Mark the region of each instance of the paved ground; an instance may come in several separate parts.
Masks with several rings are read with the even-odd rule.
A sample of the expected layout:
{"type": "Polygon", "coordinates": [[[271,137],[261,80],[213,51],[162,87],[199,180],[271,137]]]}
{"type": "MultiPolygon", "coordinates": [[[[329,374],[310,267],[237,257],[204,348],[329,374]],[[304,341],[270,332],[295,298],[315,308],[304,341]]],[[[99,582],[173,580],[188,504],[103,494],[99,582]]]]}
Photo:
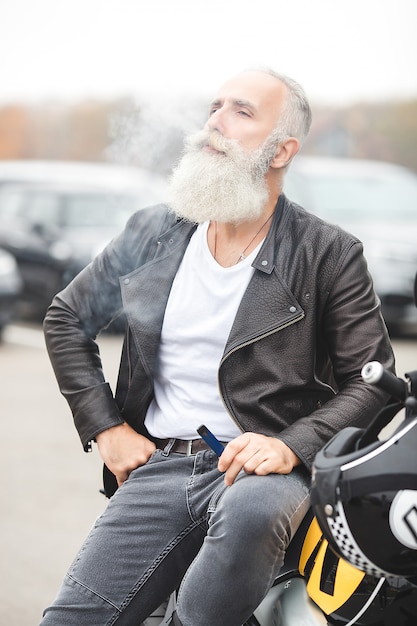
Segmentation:
{"type": "MultiPolygon", "coordinates": [[[[36,626],[39,622],[43,608],[52,600],[65,572],[91,525],[104,508],[106,500],[99,492],[101,485],[101,463],[96,449],[92,454],[85,454],[77,437],[65,400],[60,396],[39,330],[17,326],[9,328],[0,349],[1,392],[0,397],[0,466],[1,488],[0,513],[0,626],[36,626]]],[[[105,366],[110,382],[115,380],[120,350],[120,338],[106,337],[100,342],[105,366]]],[[[417,367],[417,341],[395,342],[399,374],[417,367]]]]}
{"type": "MultiPolygon", "coordinates": [[[[0,402],[1,437],[0,442],[0,466],[1,488],[0,515],[0,624],[6,626],[33,626],[39,623],[43,609],[52,599],[68,566],[93,522],[105,507],[106,499],[98,492],[101,485],[101,463],[96,449],[92,454],[85,454],[78,439],[65,401],[59,393],[40,332],[24,328],[11,328],[0,348],[1,393],[0,402]]],[[[114,380],[112,365],[117,363],[120,342],[114,338],[104,340],[103,356],[108,353],[110,379],[114,380]]]]}

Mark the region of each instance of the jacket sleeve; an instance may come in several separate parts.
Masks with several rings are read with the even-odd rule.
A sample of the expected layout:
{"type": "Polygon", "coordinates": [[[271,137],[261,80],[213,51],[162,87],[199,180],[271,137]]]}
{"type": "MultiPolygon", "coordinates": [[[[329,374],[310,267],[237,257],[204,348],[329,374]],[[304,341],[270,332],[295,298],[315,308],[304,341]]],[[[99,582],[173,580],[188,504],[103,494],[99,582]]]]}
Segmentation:
{"type": "Polygon", "coordinates": [[[55,296],[44,319],[44,331],[47,348],[60,390],[68,402],[74,417],[74,422],[85,450],[98,433],[123,422],[120,412],[110,387],[104,377],[98,345],[96,341],[96,336],[123,312],[119,278],[146,260],[154,237],[163,222],[165,212],[157,212],[153,207],[136,214],[130,219],[124,231],[117,237],[62,291],[55,296]]]}
{"type": "Polygon", "coordinates": [[[366,427],[388,399],[388,395],[374,386],[364,383],[360,374],[362,366],[369,361],[380,361],[386,369],[394,371],[394,356],[385,324],[381,315],[379,301],[374,292],[372,282],[362,250],[362,245],[356,241],[339,260],[339,264],[329,283],[328,293],[321,317],[322,331],[318,340],[325,343],[328,354],[337,393],[321,407],[309,415],[301,418],[281,432],[279,436],[297,455],[307,467],[311,466],[317,452],[336,432],[348,426],[366,427]]]}

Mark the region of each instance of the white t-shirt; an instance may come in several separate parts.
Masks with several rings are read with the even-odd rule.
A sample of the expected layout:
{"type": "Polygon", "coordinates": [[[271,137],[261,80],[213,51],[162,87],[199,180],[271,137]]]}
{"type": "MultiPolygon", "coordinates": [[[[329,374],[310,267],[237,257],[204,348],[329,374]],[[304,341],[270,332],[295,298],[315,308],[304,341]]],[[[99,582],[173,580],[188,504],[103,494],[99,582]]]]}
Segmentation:
{"type": "Polygon", "coordinates": [[[218,371],[221,358],[240,302],[254,271],[251,264],[262,243],[247,257],[235,265],[225,268],[217,263],[209,250],[207,240],[208,222],[198,226],[190,241],[172,286],[164,317],[159,351],[157,372],[154,383],[155,397],[148,410],[145,425],[152,436],[160,438],[194,439],[198,437],[196,430],[203,423],[221,440],[228,441],[242,433],[223,406],[218,387],[218,371]]]}

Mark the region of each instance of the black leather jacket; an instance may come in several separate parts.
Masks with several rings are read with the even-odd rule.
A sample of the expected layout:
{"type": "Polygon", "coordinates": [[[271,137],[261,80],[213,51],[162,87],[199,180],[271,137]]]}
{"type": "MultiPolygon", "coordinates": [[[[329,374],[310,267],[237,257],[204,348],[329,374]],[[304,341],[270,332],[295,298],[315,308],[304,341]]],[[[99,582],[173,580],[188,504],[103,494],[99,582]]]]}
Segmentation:
{"type": "MultiPolygon", "coordinates": [[[[367,361],[378,360],[386,367],[394,369],[394,358],[362,252],[362,245],[356,238],[310,214],[280,195],[269,233],[254,263],[255,273],[241,302],[219,368],[219,386],[225,406],[242,431],[253,431],[281,438],[309,469],[317,452],[335,432],[348,425],[365,426],[386,400],[385,394],[361,381],[360,370],[367,361]]],[[[143,424],[147,408],[153,396],[153,382],[163,317],[172,282],[195,227],[177,218],[163,205],[137,212],[130,220],[125,230],[65,289],[55,297],[47,313],[44,324],[48,349],[61,391],[68,400],[84,448],[101,431],[125,421],[138,431],[146,434],[143,424]],[[128,321],[115,399],[104,379],[95,336],[123,308],[128,321]]]]}

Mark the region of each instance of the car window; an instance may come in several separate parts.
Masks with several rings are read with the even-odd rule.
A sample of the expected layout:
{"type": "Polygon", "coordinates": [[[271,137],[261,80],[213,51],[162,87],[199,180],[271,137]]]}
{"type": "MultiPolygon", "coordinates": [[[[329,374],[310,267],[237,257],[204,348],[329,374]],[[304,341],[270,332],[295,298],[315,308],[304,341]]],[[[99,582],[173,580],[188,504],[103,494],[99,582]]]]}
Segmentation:
{"type": "Polygon", "coordinates": [[[33,224],[41,224],[49,226],[59,226],[59,204],[60,200],[57,194],[46,192],[31,191],[25,194],[24,210],[28,219],[33,224]]]}
{"type": "Polygon", "coordinates": [[[366,178],[358,180],[348,179],[331,179],[319,178],[311,182],[311,191],[314,197],[314,203],[320,213],[324,216],[332,215],[336,217],[358,219],[367,219],[378,216],[395,220],[399,217],[417,219],[417,185],[406,181],[383,180],[374,178],[366,178]]]}
{"type": "Polygon", "coordinates": [[[11,188],[4,187],[0,193],[0,216],[2,223],[19,221],[31,224],[39,224],[51,226],[56,226],[58,222],[59,199],[55,194],[41,192],[34,190],[11,188]]]}
{"type": "Polygon", "coordinates": [[[413,176],[388,176],[384,178],[370,175],[355,177],[309,173],[305,176],[297,175],[289,176],[285,186],[285,191],[289,198],[311,209],[321,217],[337,221],[355,220],[361,221],[382,218],[386,220],[398,220],[399,217],[413,221],[417,221],[417,179],[413,176]]]}
{"type": "Polygon", "coordinates": [[[118,196],[110,194],[73,194],[65,197],[65,207],[63,213],[63,219],[67,227],[72,228],[90,227],[93,228],[114,228],[121,229],[125,224],[130,215],[137,209],[137,199],[129,196],[118,196]]]}
{"type": "Polygon", "coordinates": [[[0,194],[0,217],[2,222],[5,223],[14,221],[22,215],[22,208],[24,201],[24,197],[18,190],[10,189],[1,189],[0,194]]]}
{"type": "Polygon", "coordinates": [[[41,225],[51,228],[103,228],[117,230],[121,230],[132,213],[141,207],[138,195],[116,194],[105,192],[76,192],[64,190],[23,188],[3,186],[0,190],[0,220],[3,225],[20,223],[32,225],[41,225]]]}

